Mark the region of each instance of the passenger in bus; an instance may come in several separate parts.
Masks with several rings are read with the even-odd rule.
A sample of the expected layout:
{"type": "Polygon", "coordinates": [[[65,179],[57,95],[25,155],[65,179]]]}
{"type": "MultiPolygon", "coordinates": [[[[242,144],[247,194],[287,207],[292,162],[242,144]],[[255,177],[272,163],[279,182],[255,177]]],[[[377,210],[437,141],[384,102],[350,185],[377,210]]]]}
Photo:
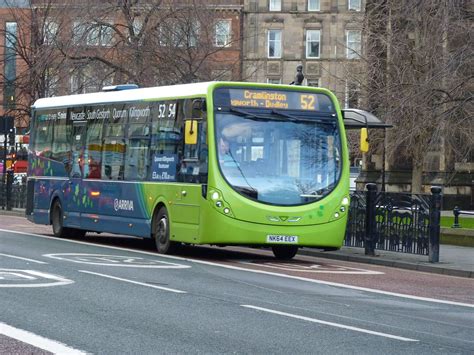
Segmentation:
{"type": "Polygon", "coordinates": [[[100,161],[96,161],[92,156],[89,160],[89,173],[88,178],[95,179],[100,179],[101,177],[101,172],[100,161]]]}
{"type": "Polygon", "coordinates": [[[79,156],[78,152],[74,151],[72,154],[72,162],[71,177],[81,177],[82,173],[81,166],[81,160],[79,156]]]}

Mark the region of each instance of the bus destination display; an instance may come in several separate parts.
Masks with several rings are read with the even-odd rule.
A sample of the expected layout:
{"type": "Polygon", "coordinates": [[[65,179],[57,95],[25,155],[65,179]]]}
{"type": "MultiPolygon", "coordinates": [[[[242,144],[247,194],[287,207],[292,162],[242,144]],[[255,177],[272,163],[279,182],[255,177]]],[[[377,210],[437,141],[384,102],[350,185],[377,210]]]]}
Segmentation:
{"type": "Polygon", "coordinates": [[[319,110],[318,95],[310,93],[286,91],[266,90],[238,89],[229,89],[230,102],[231,106],[238,107],[260,108],[269,109],[280,109],[303,110],[319,110]]]}

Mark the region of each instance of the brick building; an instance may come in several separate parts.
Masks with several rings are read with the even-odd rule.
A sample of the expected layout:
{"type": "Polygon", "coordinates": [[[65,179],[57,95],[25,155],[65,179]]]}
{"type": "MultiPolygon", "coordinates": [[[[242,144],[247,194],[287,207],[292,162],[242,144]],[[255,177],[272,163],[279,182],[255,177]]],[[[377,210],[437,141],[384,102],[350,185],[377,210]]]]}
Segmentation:
{"type": "Polygon", "coordinates": [[[209,80],[241,80],[241,20],[242,6],[240,0],[200,1],[171,0],[167,1],[148,0],[136,3],[92,0],[54,0],[10,1],[0,1],[1,35],[9,40],[0,41],[0,54],[3,58],[1,70],[3,75],[2,87],[3,109],[16,116],[16,125],[20,131],[26,131],[29,123],[29,107],[37,98],[97,91],[107,85],[133,82],[143,87],[209,80]]]}
{"type": "Polygon", "coordinates": [[[7,115],[15,117],[15,126],[19,128],[17,132],[22,133],[27,125],[28,120],[25,114],[25,107],[28,105],[27,98],[19,92],[18,88],[19,84],[25,80],[25,75],[28,69],[26,64],[22,57],[18,55],[17,46],[24,44],[28,45],[30,34],[30,28],[31,12],[29,6],[29,1],[25,0],[12,1],[4,0],[0,0],[0,33],[2,38],[0,41],[0,70],[1,80],[0,87],[1,93],[0,98],[3,102],[0,106],[0,116],[7,115]]]}

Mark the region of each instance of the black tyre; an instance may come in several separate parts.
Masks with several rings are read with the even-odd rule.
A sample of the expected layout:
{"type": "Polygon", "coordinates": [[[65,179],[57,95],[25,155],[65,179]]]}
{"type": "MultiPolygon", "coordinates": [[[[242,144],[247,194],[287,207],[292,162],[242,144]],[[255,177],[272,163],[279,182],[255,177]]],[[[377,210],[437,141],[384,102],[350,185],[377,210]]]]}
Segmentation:
{"type": "Polygon", "coordinates": [[[63,226],[63,213],[61,204],[59,200],[55,200],[52,207],[51,218],[52,227],[54,236],[58,237],[63,238],[69,233],[68,229],[63,226]]]}
{"type": "Polygon", "coordinates": [[[298,249],[298,246],[288,245],[276,245],[271,247],[275,257],[280,260],[289,260],[293,258],[297,253],[298,249]]]}
{"type": "Polygon", "coordinates": [[[55,200],[53,204],[51,215],[51,220],[53,232],[54,236],[61,238],[68,237],[81,238],[85,236],[86,232],[85,230],[63,227],[63,220],[64,218],[61,204],[59,200],[55,200]]]}
{"type": "Polygon", "coordinates": [[[171,254],[175,252],[178,248],[179,244],[170,240],[170,227],[168,214],[166,208],[162,207],[155,216],[153,222],[153,236],[158,253],[165,254],[171,254]]]}

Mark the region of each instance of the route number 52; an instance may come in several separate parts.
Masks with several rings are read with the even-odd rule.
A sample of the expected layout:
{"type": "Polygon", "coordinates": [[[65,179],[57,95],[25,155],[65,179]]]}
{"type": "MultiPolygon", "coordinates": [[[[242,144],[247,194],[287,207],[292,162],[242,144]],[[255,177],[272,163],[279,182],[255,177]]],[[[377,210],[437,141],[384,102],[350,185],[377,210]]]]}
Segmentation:
{"type": "Polygon", "coordinates": [[[312,95],[306,95],[304,94],[300,96],[300,101],[301,109],[308,110],[314,110],[315,108],[315,97],[312,95]]]}

